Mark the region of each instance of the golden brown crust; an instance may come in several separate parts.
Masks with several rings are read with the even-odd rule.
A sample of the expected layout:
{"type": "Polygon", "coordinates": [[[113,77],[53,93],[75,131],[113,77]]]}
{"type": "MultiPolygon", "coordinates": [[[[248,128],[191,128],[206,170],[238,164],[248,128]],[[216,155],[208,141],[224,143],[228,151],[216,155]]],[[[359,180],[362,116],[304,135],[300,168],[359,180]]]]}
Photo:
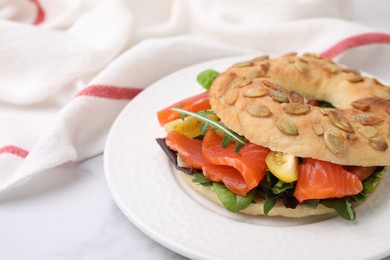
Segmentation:
{"type": "MultiPolygon", "coordinates": [[[[314,209],[306,207],[302,205],[298,205],[295,209],[287,208],[279,201],[270,211],[267,216],[280,216],[292,218],[300,218],[304,217],[320,215],[329,214],[335,214],[334,210],[326,207],[320,204],[314,209]]],[[[192,176],[179,171],[177,172],[189,186],[202,195],[217,204],[222,206],[222,204],[215,193],[210,186],[203,186],[192,182],[193,178],[192,176]]],[[[264,200],[259,198],[254,199],[257,202],[250,205],[245,209],[240,211],[240,213],[251,215],[265,215],[263,209],[264,204],[264,200]]]]}
{"type": "Polygon", "coordinates": [[[390,165],[390,108],[390,89],[372,78],[362,76],[356,71],[344,68],[331,61],[315,55],[287,55],[275,58],[262,57],[233,65],[215,80],[210,90],[210,100],[212,108],[226,126],[256,144],[267,147],[272,150],[285,152],[301,157],[310,157],[345,165],[373,166],[390,165]],[[337,108],[326,109],[302,103],[302,96],[306,100],[321,100],[329,102],[337,108]]]}

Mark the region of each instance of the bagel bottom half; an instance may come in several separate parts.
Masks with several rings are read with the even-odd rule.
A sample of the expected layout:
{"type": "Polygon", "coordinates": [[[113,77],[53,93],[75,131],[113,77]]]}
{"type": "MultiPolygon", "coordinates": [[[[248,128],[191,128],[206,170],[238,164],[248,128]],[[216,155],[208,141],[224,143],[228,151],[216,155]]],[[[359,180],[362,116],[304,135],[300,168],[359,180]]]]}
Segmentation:
{"type": "MultiPolygon", "coordinates": [[[[298,205],[295,209],[285,207],[282,202],[278,201],[276,204],[266,216],[277,216],[293,218],[300,218],[305,217],[322,215],[329,214],[335,214],[335,211],[320,204],[315,208],[310,208],[302,205],[298,205]]],[[[219,205],[223,207],[223,206],[217,195],[213,190],[212,186],[204,186],[193,182],[194,177],[191,175],[189,175],[175,169],[174,170],[179,176],[194,190],[208,199],[219,205]]],[[[264,204],[264,199],[259,197],[254,198],[255,203],[250,204],[248,207],[240,211],[240,213],[257,216],[265,215],[263,210],[264,204]]]]}

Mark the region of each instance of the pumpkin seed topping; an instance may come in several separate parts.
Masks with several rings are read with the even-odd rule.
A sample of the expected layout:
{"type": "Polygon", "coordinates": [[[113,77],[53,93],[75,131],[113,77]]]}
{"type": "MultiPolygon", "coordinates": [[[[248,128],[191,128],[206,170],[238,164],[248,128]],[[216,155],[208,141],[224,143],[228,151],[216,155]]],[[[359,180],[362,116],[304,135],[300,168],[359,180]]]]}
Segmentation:
{"type": "Polygon", "coordinates": [[[333,108],[321,108],[319,109],[320,111],[323,115],[328,115],[329,112],[333,111],[333,108]]]}
{"type": "Polygon", "coordinates": [[[364,81],[364,77],[363,77],[359,75],[355,75],[355,74],[349,78],[348,81],[352,83],[358,83],[364,81]]]}
{"type": "Polygon", "coordinates": [[[361,76],[361,73],[357,70],[350,68],[342,68],[342,71],[346,73],[351,73],[357,76],[361,76]]]}
{"type": "Polygon", "coordinates": [[[293,60],[295,68],[301,73],[304,73],[308,68],[308,61],[306,61],[306,60],[302,58],[298,58],[297,60],[293,60]]]}
{"type": "Polygon", "coordinates": [[[257,57],[252,60],[254,62],[261,62],[269,59],[269,55],[263,55],[258,57],[257,57]]]}
{"type": "Polygon", "coordinates": [[[384,121],[383,120],[383,119],[377,117],[370,114],[360,114],[355,117],[355,118],[357,121],[363,125],[369,125],[369,126],[378,124],[384,121]]]}
{"type": "Polygon", "coordinates": [[[253,62],[251,61],[242,61],[244,62],[239,62],[232,65],[233,68],[239,68],[248,67],[253,65],[253,62]]]}
{"type": "Polygon", "coordinates": [[[240,88],[244,87],[253,83],[253,81],[251,80],[245,80],[237,84],[238,88],[240,88]]]}
{"type": "Polygon", "coordinates": [[[356,100],[351,103],[352,107],[353,107],[360,110],[365,111],[369,110],[370,108],[370,104],[364,99],[359,99],[361,100],[356,100]]]}
{"type": "Polygon", "coordinates": [[[224,97],[224,100],[225,104],[229,105],[233,105],[236,101],[238,97],[239,91],[238,93],[238,89],[232,89],[226,93],[224,97]]]}
{"type": "Polygon", "coordinates": [[[286,113],[293,115],[302,115],[307,114],[310,110],[310,106],[306,104],[292,103],[287,103],[289,104],[285,104],[285,105],[283,108],[286,113]]]}
{"type": "Polygon", "coordinates": [[[281,92],[288,94],[289,92],[288,90],[283,87],[268,80],[263,80],[262,82],[263,86],[264,84],[265,86],[278,91],[281,92]]]}
{"type": "Polygon", "coordinates": [[[380,87],[382,88],[375,88],[373,92],[373,95],[378,98],[385,99],[390,99],[390,88],[384,87],[380,87]]]}
{"type": "Polygon", "coordinates": [[[354,131],[351,125],[346,118],[339,113],[335,111],[329,111],[327,114],[332,124],[339,128],[339,129],[343,130],[347,132],[351,132],[353,133],[354,131]]]}
{"type": "Polygon", "coordinates": [[[366,137],[369,138],[376,136],[377,132],[377,129],[371,126],[363,126],[363,127],[359,129],[359,132],[366,137]]]}
{"type": "Polygon", "coordinates": [[[255,117],[267,117],[271,115],[271,112],[267,106],[261,105],[252,105],[247,108],[248,115],[249,114],[255,117]]]}
{"type": "Polygon", "coordinates": [[[371,78],[372,82],[377,85],[384,86],[384,84],[377,79],[375,78],[371,78]]]}
{"type": "Polygon", "coordinates": [[[265,62],[264,64],[263,62],[260,66],[263,72],[266,73],[267,73],[271,65],[270,62],[265,62]]]}
{"type": "Polygon", "coordinates": [[[290,52],[283,54],[282,57],[290,57],[297,56],[297,52],[290,52]]]}
{"type": "Polygon", "coordinates": [[[274,91],[270,93],[271,98],[276,101],[282,103],[287,103],[289,102],[288,95],[285,93],[283,93],[278,91],[274,91]]]}
{"type": "Polygon", "coordinates": [[[369,144],[375,149],[381,151],[386,151],[388,147],[388,145],[386,141],[382,138],[378,137],[374,137],[369,139],[369,144]]]}
{"type": "Polygon", "coordinates": [[[290,118],[286,117],[282,117],[276,120],[276,125],[278,129],[282,132],[287,135],[297,135],[299,134],[298,129],[297,129],[295,124],[290,118]]]}
{"type": "Polygon", "coordinates": [[[316,135],[320,136],[324,134],[324,130],[322,124],[320,123],[315,123],[312,125],[313,131],[314,131],[316,135]]]}
{"type": "Polygon", "coordinates": [[[245,97],[260,97],[264,96],[269,92],[266,89],[262,88],[250,88],[244,91],[246,92],[243,93],[245,97]]]}
{"type": "Polygon", "coordinates": [[[328,130],[324,132],[324,140],[327,147],[335,154],[343,154],[346,150],[346,144],[344,136],[340,133],[329,130],[328,130]]]}
{"type": "Polygon", "coordinates": [[[303,96],[302,96],[298,93],[294,91],[290,91],[288,94],[288,98],[291,103],[293,103],[304,104],[304,100],[303,96]]]}
{"type": "Polygon", "coordinates": [[[322,57],[315,53],[305,53],[302,55],[303,57],[316,58],[321,59],[322,57]]]}

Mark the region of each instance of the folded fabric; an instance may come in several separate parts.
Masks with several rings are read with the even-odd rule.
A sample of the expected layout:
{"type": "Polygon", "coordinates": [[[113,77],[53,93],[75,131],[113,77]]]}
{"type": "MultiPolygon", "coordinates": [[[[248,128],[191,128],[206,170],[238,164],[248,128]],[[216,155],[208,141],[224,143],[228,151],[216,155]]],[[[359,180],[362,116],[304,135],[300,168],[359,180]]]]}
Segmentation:
{"type": "Polygon", "coordinates": [[[390,61],[385,59],[390,55],[390,35],[345,20],[325,18],[309,18],[309,14],[347,18],[350,14],[345,1],[339,1],[341,13],[324,8],[321,14],[316,8],[323,7],[324,1],[314,1],[304,13],[294,12],[294,8],[299,9],[298,1],[291,1],[291,14],[283,19],[269,11],[267,23],[255,15],[267,6],[276,13],[276,5],[269,6],[272,1],[244,1],[239,11],[233,2],[212,1],[208,6],[205,1],[158,1],[130,1],[120,0],[98,1],[64,1],[56,0],[4,1],[0,3],[0,31],[2,40],[0,44],[0,120],[2,126],[0,130],[0,193],[21,184],[28,185],[30,178],[45,170],[85,159],[103,152],[105,140],[112,124],[119,113],[141,90],[170,73],[203,61],[246,54],[258,55],[263,53],[277,55],[292,51],[305,52],[318,52],[329,58],[333,58],[348,66],[363,70],[380,78],[385,82],[390,82],[390,77],[386,71],[390,61]]]}

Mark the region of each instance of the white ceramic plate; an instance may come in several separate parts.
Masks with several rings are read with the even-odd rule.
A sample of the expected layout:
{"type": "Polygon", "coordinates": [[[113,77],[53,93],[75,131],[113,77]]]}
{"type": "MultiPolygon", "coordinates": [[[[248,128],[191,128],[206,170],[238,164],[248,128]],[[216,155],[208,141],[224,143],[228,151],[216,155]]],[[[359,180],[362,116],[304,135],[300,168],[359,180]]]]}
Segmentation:
{"type": "Polygon", "coordinates": [[[297,220],[263,217],[250,217],[230,213],[206,200],[186,186],[175,174],[167,158],[154,139],[166,135],[157,122],[156,112],[173,103],[190,96],[204,91],[196,82],[195,78],[200,71],[211,68],[221,71],[233,63],[247,58],[242,57],[214,61],[198,65],[182,70],[163,79],[148,88],[135,98],[124,110],[118,118],[110,132],[105,151],[105,169],[107,181],[115,201],[128,218],[139,228],[153,239],[170,249],[189,258],[202,259],[364,259],[377,259],[390,255],[390,190],[386,189],[390,184],[390,179],[388,174],[379,187],[380,191],[371,196],[368,202],[357,209],[357,221],[349,222],[337,217],[324,219],[312,218],[297,220]]]}

